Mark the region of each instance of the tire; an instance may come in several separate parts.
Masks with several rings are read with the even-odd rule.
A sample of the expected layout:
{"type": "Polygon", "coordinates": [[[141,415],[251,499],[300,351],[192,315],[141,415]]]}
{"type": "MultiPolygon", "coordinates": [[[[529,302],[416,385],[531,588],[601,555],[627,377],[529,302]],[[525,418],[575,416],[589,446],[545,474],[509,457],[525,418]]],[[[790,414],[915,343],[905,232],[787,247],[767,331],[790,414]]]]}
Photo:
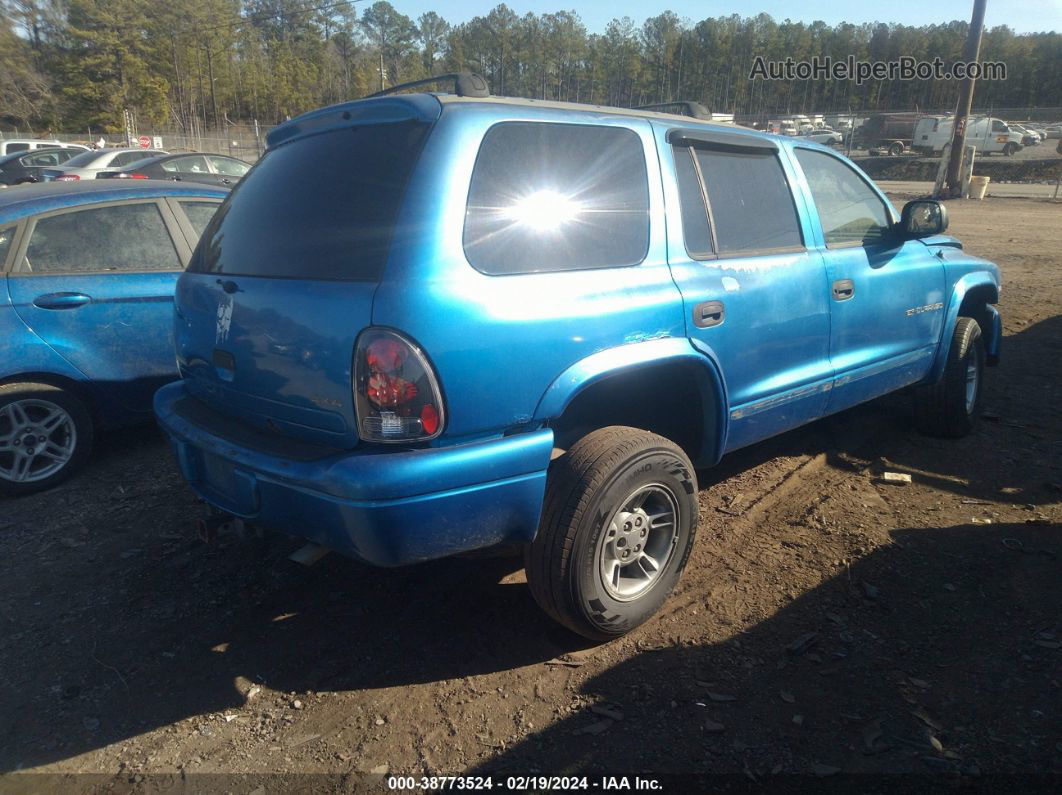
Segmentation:
{"type": "Polygon", "coordinates": [[[0,386],[0,494],[17,496],[38,492],[55,486],[83,466],[91,452],[94,435],[92,418],[85,404],[70,392],[54,386],[35,383],[16,383],[0,386]]]}
{"type": "Polygon", "coordinates": [[[525,562],[530,591],[541,608],[555,620],[586,638],[601,642],[623,635],[648,620],[662,605],[681,576],[693,545],[698,519],[696,475],[688,458],[677,445],[665,438],[640,429],[614,426],[592,431],[551,464],[539,533],[526,552],[525,562]]]}
{"type": "Polygon", "coordinates": [[[894,142],[889,145],[888,150],[888,154],[891,156],[898,156],[904,153],[904,147],[902,143],[898,142],[894,142]]]}
{"type": "Polygon", "coordinates": [[[983,378],[986,357],[980,325],[973,318],[959,317],[953,334],[943,374],[936,383],[919,387],[915,392],[915,416],[918,429],[924,434],[948,438],[959,438],[971,433],[981,410],[983,378]]]}
{"type": "Polygon", "coordinates": [[[1017,151],[1017,146],[1012,142],[1005,144],[1003,151],[1004,156],[1013,156],[1017,151]]]}

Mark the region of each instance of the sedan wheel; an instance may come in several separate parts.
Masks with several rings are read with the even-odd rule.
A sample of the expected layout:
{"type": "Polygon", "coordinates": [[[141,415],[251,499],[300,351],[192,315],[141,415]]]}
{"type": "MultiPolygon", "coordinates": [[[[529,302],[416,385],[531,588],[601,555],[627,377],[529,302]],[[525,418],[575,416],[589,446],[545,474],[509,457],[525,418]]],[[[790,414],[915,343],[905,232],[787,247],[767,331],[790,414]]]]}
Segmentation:
{"type": "Polygon", "coordinates": [[[64,390],[44,384],[10,384],[0,387],[0,490],[9,494],[25,494],[45,489],[61,481],[83,463],[90,451],[93,434],[91,418],[81,401],[64,390]]]}

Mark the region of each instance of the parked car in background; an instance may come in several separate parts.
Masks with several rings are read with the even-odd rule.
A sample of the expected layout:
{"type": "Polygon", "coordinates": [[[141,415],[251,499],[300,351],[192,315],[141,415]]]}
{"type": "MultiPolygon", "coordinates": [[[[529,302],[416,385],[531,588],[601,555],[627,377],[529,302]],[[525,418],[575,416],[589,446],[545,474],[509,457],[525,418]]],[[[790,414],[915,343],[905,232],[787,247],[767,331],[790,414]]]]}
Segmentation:
{"type": "Polygon", "coordinates": [[[842,133],[836,131],[828,128],[817,128],[799,132],[798,138],[825,145],[838,145],[844,142],[842,133]]]}
{"type": "Polygon", "coordinates": [[[42,174],[42,181],[47,182],[54,180],[65,181],[77,181],[96,178],[98,171],[123,167],[133,162],[152,156],[168,154],[164,151],[135,148],[104,148],[84,152],[68,161],[60,168],[46,169],[42,174]]]}
{"type": "Polygon", "coordinates": [[[73,148],[82,151],[88,151],[89,147],[79,144],[67,144],[54,139],[5,139],[0,141],[0,156],[5,156],[12,153],[30,151],[45,148],[54,148],[58,147],[73,148]]]}
{"type": "Polygon", "coordinates": [[[0,185],[14,185],[39,182],[44,169],[62,165],[85,150],[67,147],[58,148],[39,149],[26,152],[16,152],[0,158],[0,185]]]}
{"type": "Polygon", "coordinates": [[[22,494],[47,488],[65,478],[86,461],[96,436],[110,428],[151,418],[151,397],[157,387],[177,377],[172,342],[174,285],[202,231],[227,192],[216,188],[169,183],[96,181],[82,184],[57,183],[0,191],[0,276],[6,283],[5,301],[0,307],[0,475],[0,493],[22,494]]]}
{"type": "Polygon", "coordinates": [[[392,567],[498,545],[523,544],[529,590],[548,615],[589,639],[612,639],[643,623],[664,603],[688,561],[698,524],[697,468],[714,466],[724,454],[885,394],[912,386],[918,428],[955,438],[971,431],[979,414],[983,368],[999,355],[998,270],[946,235],[946,206],[934,201],[912,200],[899,212],[859,168],[835,151],[805,140],[638,110],[491,97],[469,76],[459,76],[475,95],[409,94],[342,103],[297,117],[270,132],[265,155],[215,214],[176,287],[176,355],[182,379],[157,391],[154,406],[187,482],[216,512],[205,521],[221,523],[227,514],[311,540],[372,564],[392,567]]]}
{"type": "Polygon", "coordinates": [[[1062,138],[1062,125],[1045,125],[1043,129],[1047,139],[1057,139],[1062,138]]]}
{"type": "Polygon", "coordinates": [[[120,170],[107,169],[98,173],[97,178],[164,179],[176,181],[189,181],[228,187],[237,183],[250,168],[250,164],[238,159],[226,156],[211,154],[194,153],[162,155],[132,162],[120,170]]]}
{"type": "Polygon", "coordinates": [[[1040,135],[1021,125],[1010,122],[1005,122],[1010,131],[1018,133],[1021,137],[1021,142],[1022,146],[1033,146],[1038,145],[1041,141],[1040,135]]]}

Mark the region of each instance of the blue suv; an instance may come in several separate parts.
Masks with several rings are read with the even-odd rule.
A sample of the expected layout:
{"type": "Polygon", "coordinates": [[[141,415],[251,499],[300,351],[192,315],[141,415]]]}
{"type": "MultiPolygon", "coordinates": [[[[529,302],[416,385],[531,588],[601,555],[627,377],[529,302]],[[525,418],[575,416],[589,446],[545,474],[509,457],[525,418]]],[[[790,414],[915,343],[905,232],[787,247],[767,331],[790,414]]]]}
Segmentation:
{"type": "Polygon", "coordinates": [[[175,339],[182,380],[158,391],[154,406],[189,484],[219,511],[308,539],[372,564],[390,567],[513,542],[525,545],[530,590],[548,615],[591,639],[615,638],[649,618],[667,598],[688,559],[698,520],[696,468],[715,465],[725,453],[904,387],[914,387],[919,424],[932,433],[957,436],[970,432],[978,412],[983,366],[997,361],[1000,337],[998,269],[944,235],[947,211],[935,201],[912,201],[899,216],[873,183],[847,159],[819,145],[663,113],[493,97],[473,91],[369,98],[304,114],[270,133],[268,151],[217,212],[177,287],[175,339]]]}

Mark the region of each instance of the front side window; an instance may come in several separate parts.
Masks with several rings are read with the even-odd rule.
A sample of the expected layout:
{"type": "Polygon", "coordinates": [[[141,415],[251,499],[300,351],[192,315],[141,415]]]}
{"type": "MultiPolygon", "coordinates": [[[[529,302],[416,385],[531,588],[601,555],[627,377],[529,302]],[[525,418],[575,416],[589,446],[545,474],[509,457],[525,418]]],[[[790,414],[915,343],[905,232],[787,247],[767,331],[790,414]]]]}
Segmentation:
{"type": "Polygon", "coordinates": [[[6,152],[9,153],[20,151],[27,151],[30,149],[30,145],[27,143],[12,143],[7,145],[6,152]]]}
{"type": "Polygon", "coordinates": [[[741,255],[801,248],[803,244],[798,218],[789,185],[775,150],[764,150],[694,147],[694,152],[704,185],[715,233],[719,256],[741,255]]]}
{"type": "Polygon", "coordinates": [[[26,251],[23,270],[34,274],[121,271],[131,272],[144,271],[179,270],[181,263],[157,205],[153,202],[86,209],[38,219],[35,225],[26,251]]]}
{"type": "Polygon", "coordinates": [[[796,148],[796,157],[806,177],[821,224],[827,247],[854,244],[868,245],[881,242],[886,236],[891,225],[889,213],[883,201],[857,173],[838,158],[821,152],[796,148]]]}
{"type": "Polygon", "coordinates": [[[633,131],[619,127],[520,122],[506,122],[495,125],[485,135],[473,170],[467,203],[463,241],[468,263],[483,273],[494,275],[631,266],[640,263],[647,255],[649,236],[649,199],[647,173],[641,140],[633,131]]]}

